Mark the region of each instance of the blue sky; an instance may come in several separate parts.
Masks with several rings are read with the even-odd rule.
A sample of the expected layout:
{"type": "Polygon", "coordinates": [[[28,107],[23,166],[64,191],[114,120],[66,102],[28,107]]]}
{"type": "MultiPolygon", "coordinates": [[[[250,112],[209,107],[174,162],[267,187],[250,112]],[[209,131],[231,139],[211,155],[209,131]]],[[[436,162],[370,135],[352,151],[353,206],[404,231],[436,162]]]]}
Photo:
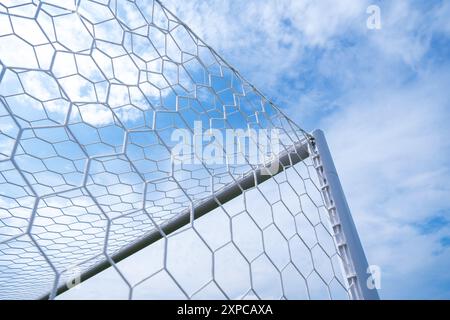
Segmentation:
{"type": "MultiPolygon", "coordinates": [[[[251,86],[234,73],[206,46],[193,40],[191,35],[156,3],[142,2],[140,11],[131,0],[103,5],[95,1],[51,0],[38,3],[5,1],[0,8],[0,263],[0,298],[32,298],[45,293],[86,268],[163,223],[230,182],[230,173],[235,177],[252,169],[247,165],[209,165],[208,160],[196,167],[172,166],[170,148],[174,143],[171,136],[175,129],[191,126],[194,119],[202,121],[205,127],[234,128],[282,126],[288,143],[298,142],[303,133],[292,125],[251,86]]],[[[185,297],[221,297],[238,298],[244,296],[274,298],[286,297],[337,298],[345,294],[339,261],[328,224],[328,216],[317,183],[310,157],[285,174],[263,184],[228,203],[195,222],[196,227],[178,232],[156,244],[120,263],[82,286],[88,292],[73,290],[72,298],[141,297],[171,297],[170,287],[185,297]]]]}
{"type": "Polygon", "coordinates": [[[450,218],[450,149],[449,136],[450,97],[448,86],[450,82],[450,4],[446,1],[296,1],[205,1],[189,0],[181,2],[166,0],[165,4],[262,91],[280,106],[305,129],[322,128],[326,133],[370,263],[379,265],[382,270],[382,288],[379,292],[383,298],[450,298],[450,218]],[[366,26],[367,15],[366,8],[373,3],[381,8],[382,30],[369,30],[366,26]]]}
{"type": "MultiPolygon", "coordinates": [[[[296,122],[309,132],[318,127],[325,131],[369,261],[381,268],[381,298],[450,298],[450,190],[449,95],[450,71],[450,5],[447,1],[285,0],[277,1],[165,0],[164,4],[296,122]],[[367,7],[374,4],[380,7],[381,30],[367,29],[367,7]]],[[[102,259],[101,244],[104,240],[106,220],[114,216],[118,228],[109,234],[109,251],[119,247],[154,227],[145,211],[164,221],[168,189],[180,197],[180,192],[167,177],[170,155],[161,145],[153,129],[167,139],[173,127],[182,127],[181,118],[222,121],[223,114],[213,109],[204,117],[195,115],[196,101],[188,98],[194,91],[205,104],[223,110],[209,90],[196,87],[173,62],[160,59],[159,51],[175,62],[182,61],[183,54],[162,31],[150,25],[151,46],[144,36],[123,29],[116,18],[106,6],[82,0],[79,10],[83,19],[75,13],[75,1],[46,0],[68,8],[68,12],[48,5],[38,6],[25,4],[12,9],[17,16],[11,20],[0,5],[0,106],[1,136],[0,165],[2,218],[2,251],[20,246],[37,261],[45,275],[32,274],[40,280],[53,282],[53,273],[43,256],[44,251],[60,270],[90,255],[90,237],[78,237],[80,228],[95,235],[97,259],[102,259]],[[65,243],[76,242],[83,250],[61,255],[52,238],[65,243]],[[86,224],[71,223],[71,214],[86,219],[86,224]],[[38,240],[25,233],[29,220],[33,220],[31,231],[38,240]],[[51,19],[49,13],[61,11],[68,13],[51,19]],[[171,110],[180,107],[190,107],[170,113],[160,107],[171,110]],[[146,131],[130,132],[136,128],[153,128],[146,131]],[[122,149],[132,162],[123,158],[122,149]]],[[[126,277],[122,277],[111,267],[103,280],[91,282],[91,288],[102,287],[104,293],[120,294],[114,288],[121,285],[126,298],[129,284],[125,285],[124,278],[139,281],[149,275],[148,263],[158,270],[163,259],[150,259],[151,246],[132,262],[124,261],[126,277]]],[[[175,237],[176,248],[185,246],[186,250],[170,250],[176,265],[189,264],[182,254],[195,256],[193,250],[202,250],[207,262],[211,253],[191,229],[186,240],[175,237]]],[[[211,228],[206,221],[206,237],[217,234],[216,249],[228,259],[236,253],[229,241],[230,233],[227,228],[211,228]]],[[[121,1],[116,15],[131,28],[147,24],[129,1],[121,1]]],[[[257,218],[269,211],[264,206],[265,197],[283,200],[282,191],[274,184],[253,203],[257,218]]],[[[194,58],[185,64],[197,84],[209,82],[194,58]]],[[[183,51],[197,55],[197,47],[180,29],[171,31],[183,44],[183,51]]],[[[16,260],[15,249],[6,259],[15,268],[4,266],[4,270],[20,270],[29,263],[26,256],[16,260]]],[[[165,271],[139,289],[144,298],[153,293],[151,283],[164,276],[171,281],[165,271]]],[[[187,281],[208,281],[209,263],[195,276],[190,274],[187,281]]],[[[219,210],[207,216],[224,226],[232,221],[219,210]]],[[[270,286],[270,277],[262,277],[269,298],[279,296],[277,285],[270,286]]],[[[261,103],[261,98],[246,87],[247,106],[261,103]]],[[[282,240],[274,258],[283,260],[291,254],[282,240]]],[[[241,199],[228,207],[230,211],[246,210],[241,199]]],[[[205,47],[200,54],[202,62],[215,59],[205,47]]],[[[225,86],[226,79],[212,76],[215,89],[225,86]]],[[[165,29],[172,25],[161,15],[155,22],[165,29]]],[[[267,259],[261,256],[262,269],[275,271],[267,259]]],[[[151,15],[152,7],[144,0],[137,1],[151,15]]],[[[226,91],[219,94],[228,102],[234,98],[226,91]]],[[[291,192],[288,201],[298,202],[298,196],[291,192]]],[[[217,65],[212,64],[207,72],[217,73],[217,65]]],[[[80,292],[81,297],[98,297],[94,290],[87,296],[80,292]]],[[[6,0],[4,6],[18,3],[6,0]]],[[[233,79],[236,89],[241,80],[233,79]]],[[[224,281],[240,285],[241,281],[224,281]]]]}

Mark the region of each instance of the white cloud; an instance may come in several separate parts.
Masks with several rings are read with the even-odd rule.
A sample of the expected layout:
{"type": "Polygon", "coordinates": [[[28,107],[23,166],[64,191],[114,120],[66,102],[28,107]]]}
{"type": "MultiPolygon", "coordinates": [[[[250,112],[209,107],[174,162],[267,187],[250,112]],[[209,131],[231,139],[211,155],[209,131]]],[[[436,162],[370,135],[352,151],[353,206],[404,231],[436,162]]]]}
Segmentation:
{"type": "Polygon", "coordinates": [[[288,0],[280,1],[220,1],[216,0],[207,2],[194,0],[179,2],[171,0],[162,1],[170,9],[195,32],[236,67],[248,78],[265,92],[275,92],[277,85],[286,77],[300,75],[303,71],[300,67],[295,67],[303,57],[305,47],[328,47],[335,36],[357,29],[364,31],[365,25],[365,10],[367,1],[292,1],[288,0]]]}
{"type": "Polygon", "coordinates": [[[315,46],[326,47],[330,45],[330,41],[336,36],[340,36],[347,31],[356,27],[363,27],[365,24],[364,13],[367,7],[367,1],[358,1],[346,0],[342,1],[324,0],[322,1],[287,1],[288,5],[283,10],[289,19],[292,20],[295,26],[304,36],[304,46],[315,46]]]}
{"type": "MultiPolygon", "coordinates": [[[[425,61],[435,33],[449,34],[450,30],[448,19],[450,4],[444,3],[427,10],[405,1],[382,2],[383,29],[374,33],[365,29],[367,1],[290,1],[264,2],[253,0],[244,2],[215,0],[208,2],[193,0],[178,2],[167,0],[168,5],[194,30],[242,71],[244,75],[275,97],[282,92],[288,92],[287,103],[297,106],[289,112],[297,117],[311,111],[313,125],[321,124],[327,131],[330,144],[370,262],[382,266],[382,297],[446,297],[449,288],[439,288],[440,283],[448,283],[448,276],[442,273],[449,264],[449,249],[440,244],[441,239],[450,234],[449,227],[443,225],[429,234],[423,230],[429,219],[448,212],[450,206],[448,195],[450,190],[448,182],[450,145],[448,141],[448,67],[425,61]],[[310,78],[301,79],[308,70],[310,78]],[[311,110],[303,111],[307,104],[311,110]]],[[[92,125],[106,125],[112,121],[112,110],[121,118],[132,120],[142,114],[134,107],[127,105],[129,94],[113,87],[109,102],[111,108],[89,105],[80,109],[84,120],[92,125]]],[[[30,68],[38,66],[31,47],[15,36],[0,37],[8,46],[0,46],[1,61],[8,67],[24,66],[30,68]]],[[[89,49],[92,40],[87,29],[75,14],[71,25],[56,19],[58,40],[73,50],[89,49]]],[[[112,77],[112,66],[117,74],[122,74],[137,62],[129,61],[122,65],[121,57],[113,61],[95,49],[96,61],[107,76],[112,77]]],[[[57,90],[36,78],[28,83],[25,78],[23,87],[41,99],[50,99],[57,90]]],[[[82,82],[69,81],[65,86],[73,92],[71,99],[83,101],[95,100],[92,89],[85,89],[82,82]]],[[[119,80],[131,84],[137,84],[138,70],[133,66],[133,72],[119,80]]],[[[104,51],[115,57],[124,53],[105,45],[104,51]]],[[[162,86],[165,81],[149,74],[149,81],[162,86]]],[[[177,60],[179,52],[173,47],[167,54],[177,60]]],[[[63,67],[60,74],[69,75],[73,71],[63,67]]],[[[54,104],[48,111],[57,112],[60,107],[54,104]]],[[[167,29],[167,21],[163,18],[158,23],[167,29]]],[[[10,28],[8,21],[0,21],[6,29],[10,28]]],[[[160,92],[155,89],[149,89],[157,98],[160,92]]],[[[167,40],[161,32],[156,39],[167,40]]],[[[100,33],[107,24],[96,29],[100,33]]],[[[127,10],[124,18],[132,17],[127,10]]]]}
{"type": "Polygon", "coordinates": [[[0,38],[0,54],[2,62],[6,67],[37,68],[38,64],[33,49],[33,47],[18,37],[14,35],[8,35],[0,38]]]}
{"type": "Polygon", "coordinates": [[[365,28],[367,2],[285,1],[275,3],[249,1],[243,3],[211,1],[207,3],[193,0],[177,4],[173,1],[167,1],[182,19],[243,72],[245,76],[275,98],[286,88],[287,96],[282,99],[291,108],[287,111],[302,124],[307,120],[310,127],[321,127],[326,130],[330,145],[370,262],[382,266],[383,280],[381,294],[384,298],[445,297],[450,279],[441,273],[450,264],[449,249],[441,245],[442,238],[450,235],[449,227],[441,226],[430,234],[423,231],[428,221],[439,215],[447,215],[450,207],[448,177],[450,173],[448,158],[450,151],[448,121],[448,67],[436,64],[426,56],[432,51],[431,45],[435,35],[448,35],[450,29],[446,13],[450,10],[450,4],[420,5],[406,1],[380,2],[383,28],[379,31],[370,31],[365,28]],[[291,21],[288,26],[281,21],[291,21]]]}
{"type": "Polygon", "coordinates": [[[46,37],[35,20],[33,19],[19,17],[15,17],[11,20],[12,22],[12,26],[15,34],[32,45],[41,45],[47,43],[48,41],[46,37]]]}
{"type": "Polygon", "coordinates": [[[374,45],[383,52],[384,58],[388,57],[399,58],[409,65],[414,65],[420,62],[423,55],[427,52],[431,39],[433,24],[426,20],[434,18],[428,15],[424,17],[422,8],[418,8],[408,1],[396,1],[388,4],[384,5],[381,12],[382,16],[383,26],[381,31],[373,37],[374,45]]]}
{"type": "Polygon", "coordinates": [[[93,39],[86,26],[89,26],[89,23],[85,21],[82,21],[79,15],[75,13],[71,14],[53,18],[56,32],[56,36],[59,43],[60,43],[70,50],[77,52],[87,50],[91,48],[93,41],[93,39]]]}
{"type": "Polygon", "coordinates": [[[349,98],[350,104],[340,111],[325,120],[323,126],[328,129],[328,138],[334,152],[336,162],[364,244],[371,263],[380,265],[385,273],[385,297],[427,297],[427,294],[439,294],[432,291],[435,279],[430,279],[430,284],[423,283],[423,292],[408,292],[409,282],[417,283],[422,274],[433,275],[450,257],[450,251],[439,244],[441,238],[450,234],[448,227],[442,226],[441,231],[423,235],[420,226],[424,229],[428,220],[450,209],[448,177],[450,173],[448,159],[450,144],[446,138],[450,132],[446,124],[448,119],[447,110],[449,101],[444,92],[449,79],[445,74],[438,72],[424,77],[416,84],[404,87],[380,88],[365,95],[356,94],[349,98]],[[440,254],[435,253],[442,250],[440,254]]]}
{"type": "Polygon", "coordinates": [[[122,55],[124,56],[118,57],[113,59],[113,67],[116,80],[117,79],[123,83],[127,85],[137,85],[139,81],[139,71],[137,67],[131,58],[127,55],[122,55]]]}
{"type": "Polygon", "coordinates": [[[110,108],[106,106],[100,105],[85,105],[78,107],[83,121],[94,126],[99,126],[106,125],[113,122],[114,120],[113,114],[110,108]]]}
{"type": "Polygon", "coordinates": [[[38,99],[42,101],[58,98],[61,96],[59,90],[58,84],[56,82],[53,77],[43,72],[35,71],[31,71],[20,74],[20,79],[23,86],[25,92],[38,99]]]}

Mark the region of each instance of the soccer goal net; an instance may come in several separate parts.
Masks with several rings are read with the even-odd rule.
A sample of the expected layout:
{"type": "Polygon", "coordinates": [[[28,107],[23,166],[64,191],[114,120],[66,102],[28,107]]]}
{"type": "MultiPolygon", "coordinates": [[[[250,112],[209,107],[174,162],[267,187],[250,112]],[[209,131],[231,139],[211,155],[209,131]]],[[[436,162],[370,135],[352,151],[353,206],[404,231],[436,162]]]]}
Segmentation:
{"type": "Polygon", "coordinates": [[[321,132],[308,134],[295,124],[158,1],[98,0],[35,1],[15,0],[0,3],[0,299],[106,298],[157,299],[169,298],[204,299],[323,299],[370,298],[365,289],[366,261],[321,132]]]}

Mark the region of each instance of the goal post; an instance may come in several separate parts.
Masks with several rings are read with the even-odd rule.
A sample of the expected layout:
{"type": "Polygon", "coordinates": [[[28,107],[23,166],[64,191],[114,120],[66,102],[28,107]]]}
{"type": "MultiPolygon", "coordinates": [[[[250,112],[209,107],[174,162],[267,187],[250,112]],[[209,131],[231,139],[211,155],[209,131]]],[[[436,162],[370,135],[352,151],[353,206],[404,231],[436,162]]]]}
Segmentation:
{"type": "Polygon", "coordinates": [[[334,233],[336,244],[341,254],[344,271],[353,299],[378,300],[379,298],[376,288],[369,288],[368,283],[371,279],[371,276],[368,263],[342,187],[323,130],[315,130],[312,134],[314,138],[314,145],[316,152],[313,156],[316,169],[318,174],[331,222],[334,233]]]}
{"type": "MultiPolygon", "coordinates": [[[[233,183],[219,191],[217,193],[202,201],[192,209],[186,210],[137,241],[133,243],[111,256],[111,259],[115,264],[129,257],[135,253],[193,222],[192,219],[197,219],[232,200],[240,195],[244,192],[264,182],[288,168],[297,164],[310,156],[308,142],[304,141],[295,145],[281,154],[276,159],[254,171],[247,174],[233,183]],[[271,167],[277,169],[274,171],[269,171],[271,167]]],[[[77,281],[70,281],[67,283],[80,283],[94,276],[112,266],[110,260],[105,260],[80,274],[77,281]]],[[[54,292],[44,295],[40,299],[45,300],[69,290],[74,287],[65,283],[54,292]]]]}
{"type": "MultiPolygon", "coordinates": [[[[332,227],[334,239],[342,260],[342,269],[347,281],[350,297],[357,300],[378,300],[379,298],[376,288],[369,288],[366,282],[370,280],[369,266],[343,190],[323,131],[316,130],[310,135],[309,140],[300,143],[281,154],[278,158],[241,178],[200,203],[191,210],[187,210],[162,225],[157,229],[113,255],[111,259],[114,263],[118,263],[176,231],[192,223],[191,219],[198,219],[231,200],[237,197],[247,190],[251,189],[287,169],[310,157],[313,159],[319,180],[332,227]],[[278,168],[269,174],[265,170],[269,167],[278,168]]],[[[78,283],[85,281],[112,266],[109,260],[105,260],[78,276],[78,283]]],[[[64,283],[53,295],[59,295],[74,287],[64,283]]],[[[50,299],[52,292],[41,297],[41,299],[50,299]]],[[[69,281],[70,285],[76,281],[69,281]]]]}

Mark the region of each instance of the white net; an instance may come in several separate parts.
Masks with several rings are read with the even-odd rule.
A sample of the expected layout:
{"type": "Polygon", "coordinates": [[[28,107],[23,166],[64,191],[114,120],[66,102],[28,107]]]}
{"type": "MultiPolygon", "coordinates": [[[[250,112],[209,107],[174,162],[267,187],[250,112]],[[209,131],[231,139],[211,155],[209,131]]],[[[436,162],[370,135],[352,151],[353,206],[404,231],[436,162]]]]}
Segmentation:
{"type": "Polygon", "coordinates": [[[328,215],[312,159],[300,154],[299,144],[308,155],[310,138],[189,29],[157,1],[139,0],[23,1],[1,1],[0,10],[0,299],[53,298],[76,282],[95,276],[60,296],[64,298],[228,298],[304,299],[349,298],[341,270],[341,260],[334,243],[328,215]],[[273,177],[245,185],[240,183],[267,162],[266,154],[274,153],[273,132],[277,132],[278,155],[287,153],[290,164],[285,162],[273,177]],[[174,157],[173,148],[181,145],[186,152],[183,159],[174,157]],[[241,190],[232,197],[220,198],[231,186],[241,190]],[[200,137],[207,145],[199,151],[191,146],[200,137]],[[227,135],[230,130],[235,135],[231,141],[227,135]],[[174,131],[182,138],[174,141],[174,131]],[[252,144],[258,156],[252,154],[252,144]]]}

